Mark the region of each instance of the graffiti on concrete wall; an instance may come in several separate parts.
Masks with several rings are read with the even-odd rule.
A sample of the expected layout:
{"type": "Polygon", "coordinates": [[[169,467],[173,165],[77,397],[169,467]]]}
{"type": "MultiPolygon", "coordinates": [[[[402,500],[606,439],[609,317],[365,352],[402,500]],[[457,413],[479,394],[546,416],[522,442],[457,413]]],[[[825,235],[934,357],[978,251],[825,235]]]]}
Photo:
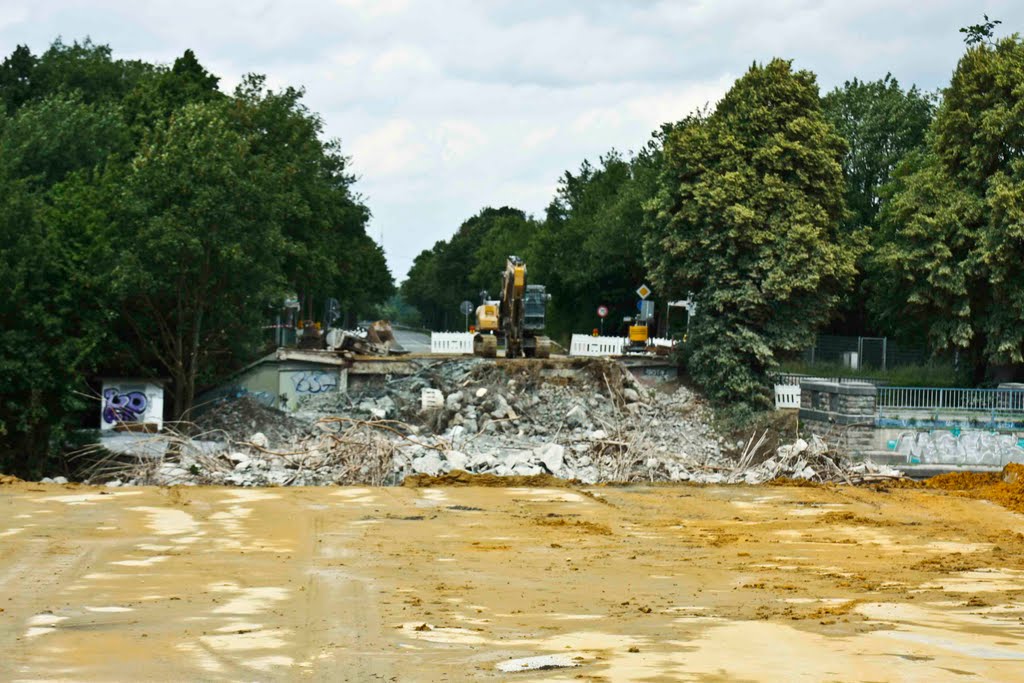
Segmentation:
{"type": "Polygon", "coordinates": [[[106,388],[103,392],[103,402],[102,417],[105,423],[110,424],[138,422],[143,418],[149,406],[149,401],[145,393],[141,391],[133,391],[123,392],[117,388],[106,388]]]}
{"type": "Polygon", "coordinates": [[[934,464],[1002,466],[1009,462],[1024,462],[1024,450],[1018,437],[1012,434],[1005,434],[957,429],[952,431],[909,432],[901,434],[895,445],[896,451],[907,456],[908,462],[934,464]]]}
{"type": "Polygon", "coordinates": [[[338,373],[325,372],[319,371],[310,371],[306,372],[295,373],[291,377],[295,393],[305,395],[316,394],[336,391],[338,386],[339,378],[338,373]]]}

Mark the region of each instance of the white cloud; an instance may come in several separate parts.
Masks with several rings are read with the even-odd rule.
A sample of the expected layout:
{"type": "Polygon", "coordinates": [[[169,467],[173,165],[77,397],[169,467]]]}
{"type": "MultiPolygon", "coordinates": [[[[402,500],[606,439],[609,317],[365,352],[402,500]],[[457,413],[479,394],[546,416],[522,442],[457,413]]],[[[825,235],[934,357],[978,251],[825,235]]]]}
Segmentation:
{"type": "Polygon", "coordinates": [[[421,141],[422,136],[411,122],[406,120],[392,120],[364,135],[357,137],[349,148],[355,162],[354,166],[357,172],[378,177],[385,177],[395,174],[407,175],[423,166],[426,147],[421,141]]]}

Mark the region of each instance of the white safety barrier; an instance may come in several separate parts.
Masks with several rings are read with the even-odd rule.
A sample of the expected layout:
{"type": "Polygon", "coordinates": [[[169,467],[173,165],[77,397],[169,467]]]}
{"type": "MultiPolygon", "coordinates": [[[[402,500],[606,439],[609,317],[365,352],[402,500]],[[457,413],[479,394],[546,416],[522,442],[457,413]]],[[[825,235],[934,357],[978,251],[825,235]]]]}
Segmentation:
{"type": "Polygon", "coordinates": [[[801,389],[799,385],[779,384],[774,384],[775,404],[776,409],[799,409],[801,400],[801,389]]]}
{"type": "Polygon", "coordinates": [[[473,354],[473,344],[474,334],[467,332],[431,332],[431,353],[446,354],[473,354]]]}
{"type": "Polygon", "coordinates": [[[667,338],[650,338],[648,341],[648,346],[662,347],[673,348],[675,345],[675,340],[667,338]]]}
{"type": "Polygon", "coordinates": [[[574,334],[571,341],[570,356],[622,356],[626,338],[593,336],[574,334]]]}

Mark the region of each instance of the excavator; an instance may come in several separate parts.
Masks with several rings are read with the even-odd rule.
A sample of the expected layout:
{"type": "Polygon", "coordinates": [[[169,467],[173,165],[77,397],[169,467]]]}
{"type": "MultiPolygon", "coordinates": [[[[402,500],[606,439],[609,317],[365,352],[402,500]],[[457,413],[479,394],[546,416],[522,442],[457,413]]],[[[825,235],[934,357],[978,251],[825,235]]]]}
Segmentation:
{"type": "Polygon", "coordinates": [[[500,299],[492,300],[483,292],[482,303],[476,310],[476,333],[474,337],[474,354],[485,357],[496,357],[499,338],[505,339],[505,358],[546,358],[550,356],[551,340],[541,334],[545,325],[547,295],[544,285],[526,285],[526,263],[516,255],[509,255],[503,277],[500,299]]]}

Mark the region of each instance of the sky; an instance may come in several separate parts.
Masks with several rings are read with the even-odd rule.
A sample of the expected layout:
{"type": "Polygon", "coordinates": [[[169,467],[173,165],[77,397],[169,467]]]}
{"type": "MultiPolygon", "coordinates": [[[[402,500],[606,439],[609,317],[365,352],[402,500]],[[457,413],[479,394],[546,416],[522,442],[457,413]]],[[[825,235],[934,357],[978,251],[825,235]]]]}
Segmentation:
{"type": "Polygon", "coordinates": [[[463,221],[487,206],[514,206],[541,217],[564,173],[615,148],[624,152],[640,149],[662,122],[679,120],[697,108],[714,104],[752,63],[782,57],[816,73],[823,93],[853,77],[872,80],[890,73],[902,83],[933,91],[947,84],[963,48],[959,27],[980,22],[984,13],[1003,21],[999,34],[1019,32],[1024,24],[1024,3],[1011,0],[475,0],[205,0],[0,0],[0,49],[6,56],[20,43],[40,53],[58,36],[66,42],[87,38],[112,47],[115,56],[168,64],[190,48],[228,91],[247,73],[264,73],[271,87],[305,87],[307,105],[322,116],[327,136],[339,138],[358,180],[355,187],[374,214],[368,232],[383,244],[392,272],[400,282],[418,253],[451,236],[463,221]]]}

